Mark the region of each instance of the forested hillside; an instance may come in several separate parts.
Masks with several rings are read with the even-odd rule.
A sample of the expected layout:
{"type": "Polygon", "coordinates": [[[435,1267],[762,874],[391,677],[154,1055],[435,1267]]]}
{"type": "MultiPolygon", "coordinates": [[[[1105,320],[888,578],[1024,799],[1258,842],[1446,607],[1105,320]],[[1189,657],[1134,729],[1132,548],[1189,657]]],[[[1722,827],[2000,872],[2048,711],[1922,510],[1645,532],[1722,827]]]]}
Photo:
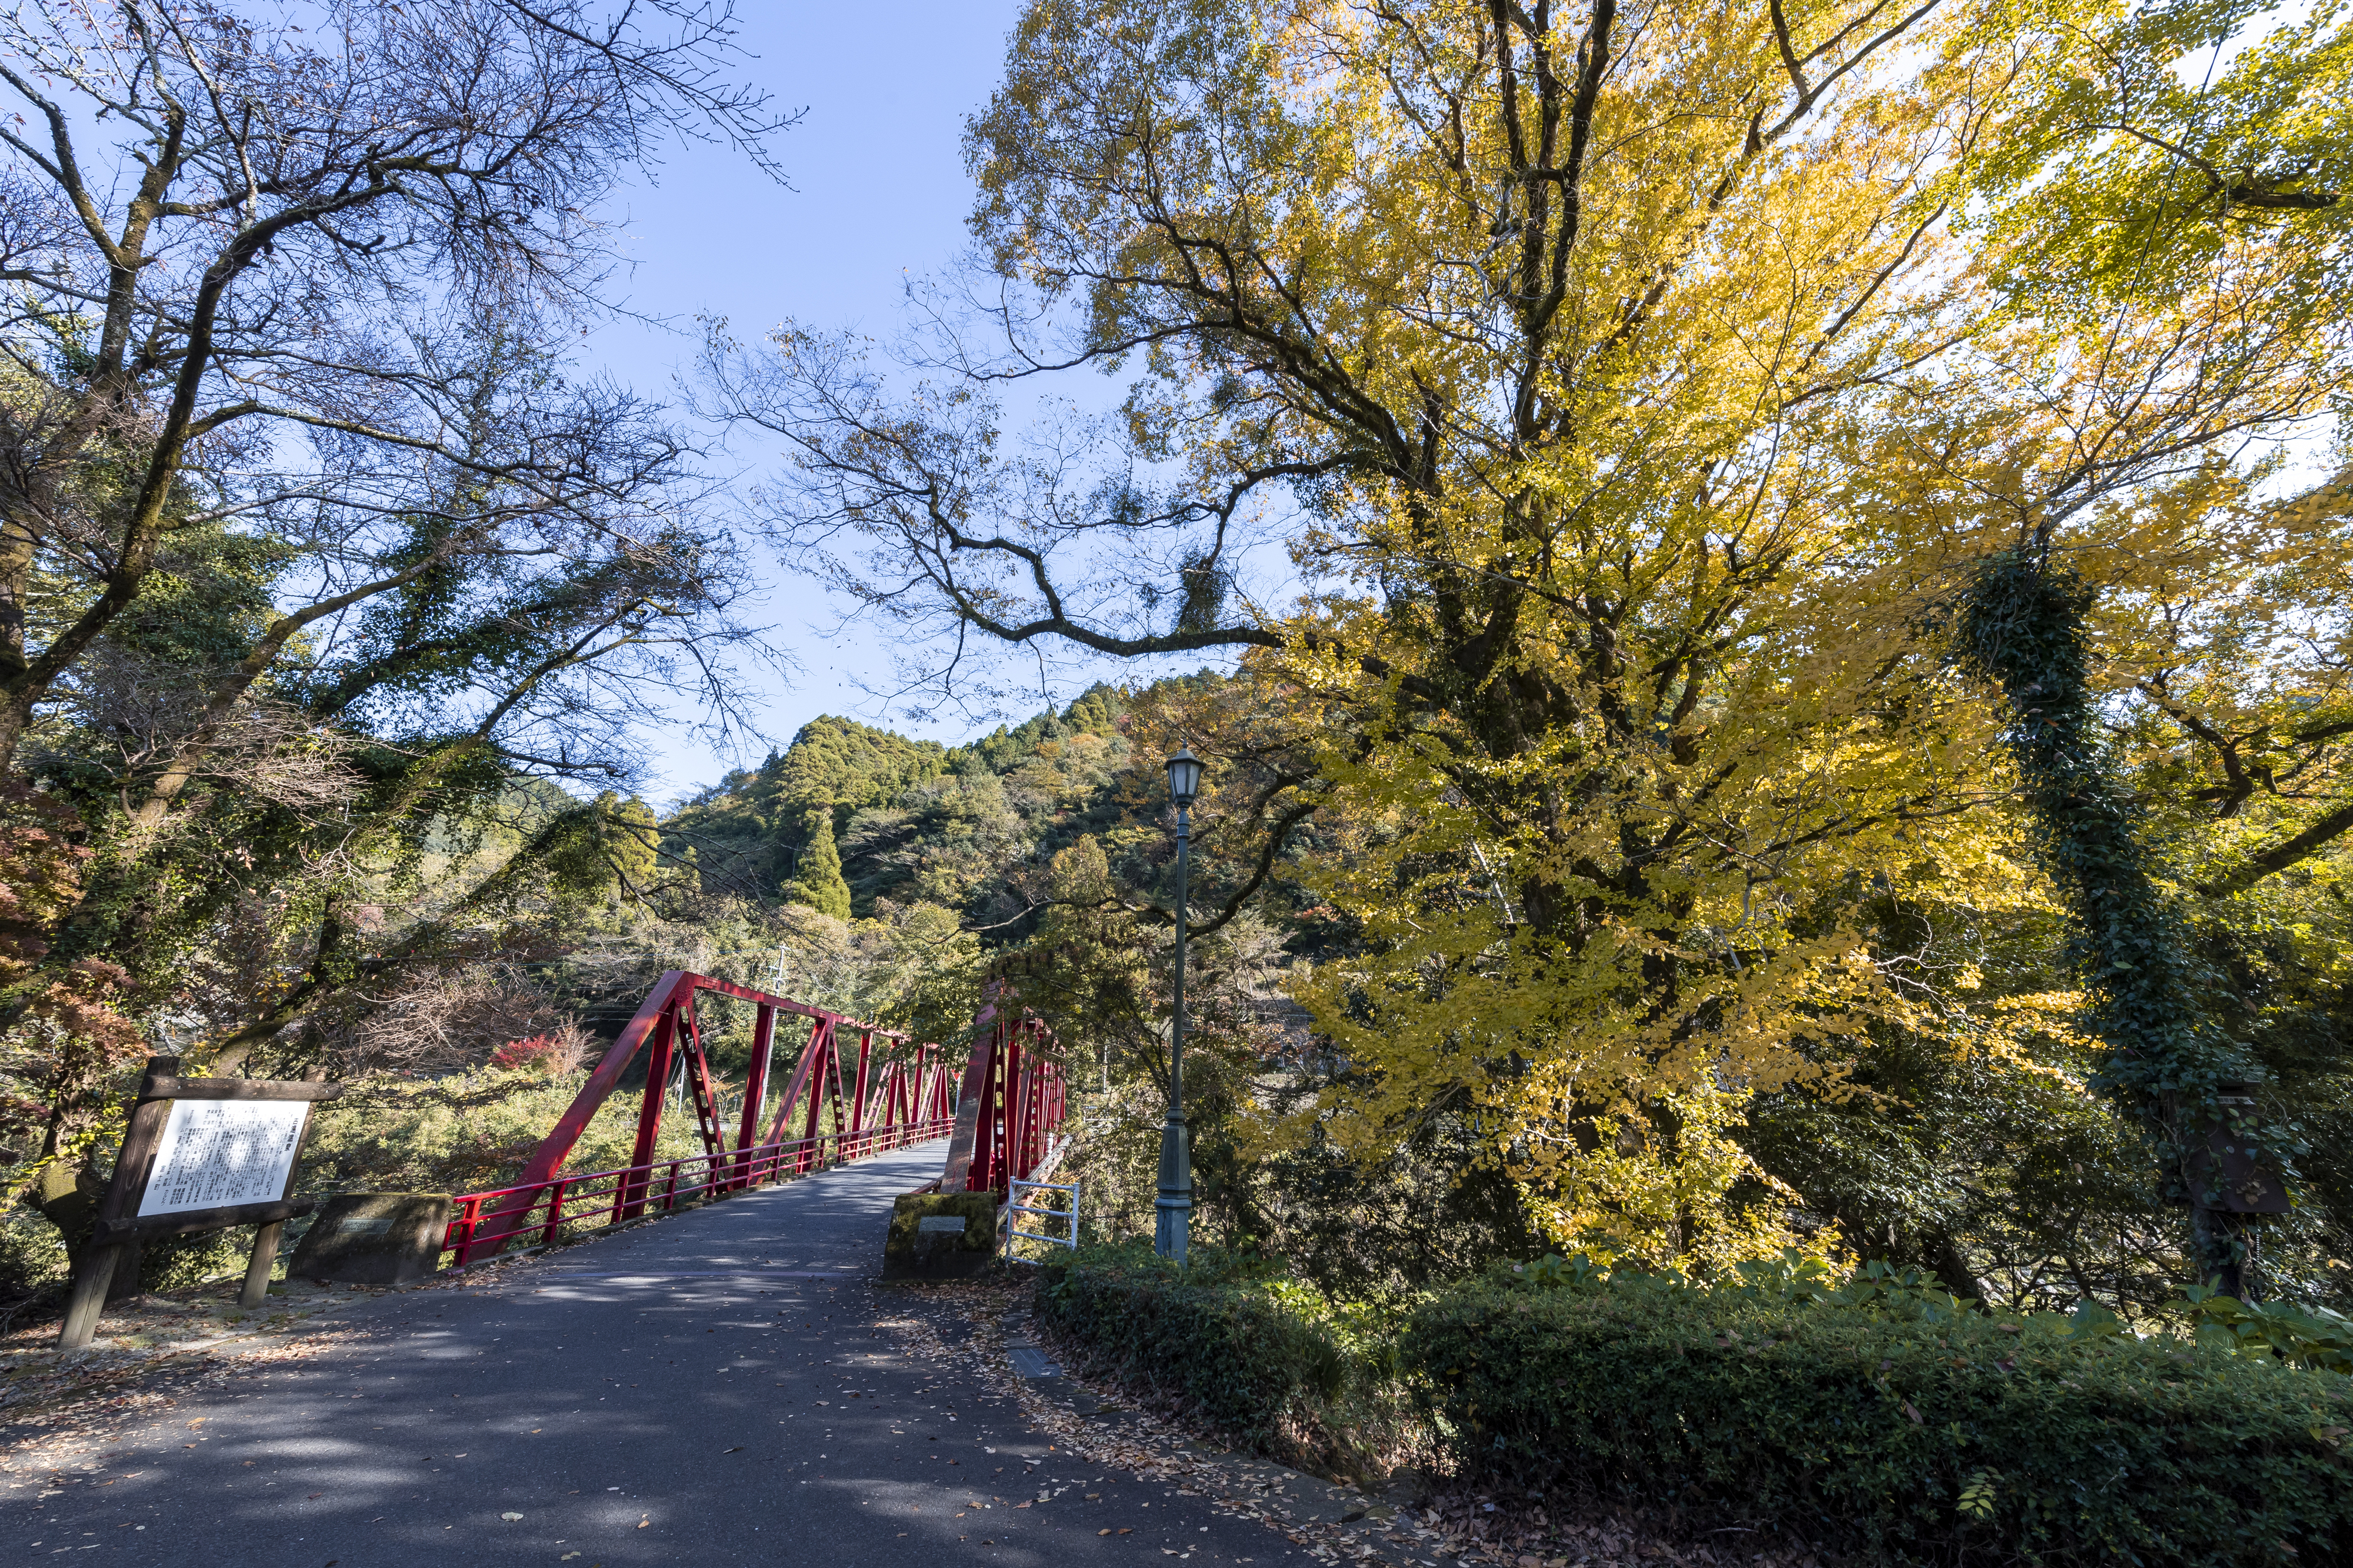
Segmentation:
{"type": "Polygon", "coordinates": [[[664,819],[666,850],[691,858],[704,894],[776,900],[807,889],[801,901],[839,914],[870,917],[881,908],[924,902],[955,909],[976,927],[1010,919],[1022,907],[1003,869],[1064,847],[1082,835],[1121,826],[1120,777],[1131,765],[1130,749],[1116,722],[1124,706],[1110,689],[1097,687],[1058,713],[1053,710],[955,749],[906,739],[844,719],[823,717],[803,727],[787,749],[753,770],[731,773],[664,819]]]}

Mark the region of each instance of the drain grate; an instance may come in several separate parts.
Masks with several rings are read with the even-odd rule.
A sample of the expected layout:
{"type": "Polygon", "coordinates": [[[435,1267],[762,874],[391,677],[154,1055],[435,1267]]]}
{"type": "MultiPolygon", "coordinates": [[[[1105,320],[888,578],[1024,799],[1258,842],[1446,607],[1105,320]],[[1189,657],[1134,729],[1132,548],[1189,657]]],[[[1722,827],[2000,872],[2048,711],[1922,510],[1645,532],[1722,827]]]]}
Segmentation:
{"type": "Polygon", "coordinates": [[[1032,1346],[1019,1346],[1012,1348],[1011,1354],[1012,1363],[1017,1373],[1025,1378],[1039,1379],[1060,1376],[1060,1367],[1040,1350],[1032,1346]]]}

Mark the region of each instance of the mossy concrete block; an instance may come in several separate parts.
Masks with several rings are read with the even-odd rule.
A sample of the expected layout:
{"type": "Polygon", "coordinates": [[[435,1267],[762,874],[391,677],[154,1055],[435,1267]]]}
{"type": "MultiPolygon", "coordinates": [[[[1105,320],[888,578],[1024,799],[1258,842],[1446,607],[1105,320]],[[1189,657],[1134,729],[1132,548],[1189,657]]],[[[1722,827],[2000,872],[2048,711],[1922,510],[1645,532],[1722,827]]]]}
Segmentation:
{"type": "Polygon", "coordinates": [[[948,1194],[913,1194],[897,1197],[885,1245],[883,1278],[896,1279],[931,1279],[967,1278],[984,1271],[995,1253],[997,1208],[993,1192],[948,1194]]]}
{"type": "Polygon", "coordinates": [[[404,1284],[436,1272],[452,1207],[448,1194],[404,1193],[343,1194],[326,1200],[287,1268],[290,1279],[382,1285],[404,1284]]]}

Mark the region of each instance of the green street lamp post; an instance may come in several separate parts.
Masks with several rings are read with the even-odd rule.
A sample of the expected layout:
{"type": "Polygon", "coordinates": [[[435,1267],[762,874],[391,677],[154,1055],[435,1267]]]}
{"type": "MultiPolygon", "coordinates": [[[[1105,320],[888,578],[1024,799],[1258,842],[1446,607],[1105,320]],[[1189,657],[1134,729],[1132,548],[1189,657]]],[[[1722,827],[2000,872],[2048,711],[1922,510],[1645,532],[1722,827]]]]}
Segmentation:
{"type": "Polygon", "coordinates": [[[1193,1204],[1187,1128],[1184,1120],[1182,1063],[1186,1017],[1184,998],[1187,923],[1187,882],[1188,865],[1189,808],[1197,795],[1203,764],[1186,747],[1166,761],[1171,799],[1176,810],[1176,869],[1174,998],[1168,1102],[1162,1140],[1156,1205],[1155,1251],[1183,1265],[1187,1258],[1189,1213],[1193,1204]]]}

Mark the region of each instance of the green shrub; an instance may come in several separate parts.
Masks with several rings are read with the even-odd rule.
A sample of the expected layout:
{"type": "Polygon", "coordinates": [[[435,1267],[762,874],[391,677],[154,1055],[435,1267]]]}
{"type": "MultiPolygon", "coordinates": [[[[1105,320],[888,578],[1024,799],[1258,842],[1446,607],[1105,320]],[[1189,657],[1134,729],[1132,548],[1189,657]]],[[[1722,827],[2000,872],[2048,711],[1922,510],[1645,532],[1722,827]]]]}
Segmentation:
{"type": "Polygon", "coordinates": [[[2353,1373],[2353,1321],[2327,1308],[2308,1310],[2284,1303],[2243,1303],[2213,1289],[2192,1287],[2187,1293],[2198,1342],[2268,1359],[2274,1358],[2340,1373],[2353,1373]]]}
{"type": "Polygon", "coordinates": [[[1912,1560],[2207,1564],[2353,1561],[2353,1380],[2189,1340],[2135,1340],[2099,1315],[1989,1317],[1883,1269],[1836,1290],[1800,1273],[1763,1271],[1733,1288],[1703,1291],[1672,1278],[1603,1277],[1553,1260],[1543,1283],[1496,1277],[1419,1302],[1400,1336],[1398,1365],[1423,1388],[1461,1475],[1474,1481],[1531,1485],[1673,1511],[1692,1528],[1770,1525],[1838,1546],[1912,1560]]]}
{"type": "Polygon", "coordinates": [[[189,1289],[228,1277],[242,1278],[254,1245],[255,1230],[252,1226],[239,1226],[225,1229],[150,1241],[141,1249],[140,1287],[147,1291],[175,1292],[189,1289]]]}
{"type": "Polygon", "coordinates": [[[1093,1369],[1135,1389],[1186,1402],[1228,1436],[1279,1452],[1292,1445],[1291,1433],[1313,1423],[1306,1402],[1338,1397],[1362,1361],[1351,1332],[1317,1293],[1249,1256],[1212,1247],[1195,1248],[1191,1267],[1183,1272],[1155,1256],[1146,1243],[1090,1246],[1041,1266],[1036,1296],[1039,1316],[1093,1369]]]}
{"type": "Polygon", "coordinates": [[[46,1216],[28,1205],[0,1206],[0,1289],[12,1294],[62,1290],[69,1279],[69,1260],[61,1233],[46,1216]]]}

